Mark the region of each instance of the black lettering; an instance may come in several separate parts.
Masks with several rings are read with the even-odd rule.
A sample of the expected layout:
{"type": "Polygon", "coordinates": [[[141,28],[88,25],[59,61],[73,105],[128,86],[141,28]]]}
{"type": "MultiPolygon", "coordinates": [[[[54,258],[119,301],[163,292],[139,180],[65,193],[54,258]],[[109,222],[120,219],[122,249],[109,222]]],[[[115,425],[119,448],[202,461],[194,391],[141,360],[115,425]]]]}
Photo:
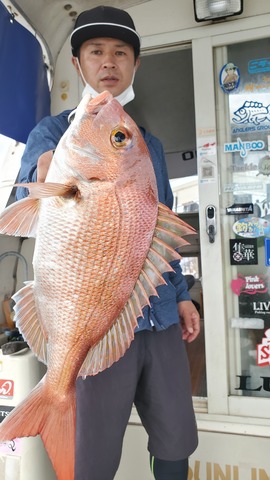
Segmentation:
{"type": "Polygon", "coordinates": [[[263,379],[263,390],[269,392],[270,392],[270,377],[259,377],[263,379]]]}
{"type": "MultiPolygon", "coordinates": [[[[238,378],[240,378],[240,383],[238,388],[235,388],[235,390],[253,391],[260,391],[262,388],[262,386],[261,386],[257,388],[252,389],[247,387],[248,379],[249,379],[252,377],[250,376],[237,375],[238,378]]],[[[264,377],[261,377],[261,378],[265,378],[264,377]]],[[[269,377],[265,377],[266,378],[268,378],[269,377]]]]}

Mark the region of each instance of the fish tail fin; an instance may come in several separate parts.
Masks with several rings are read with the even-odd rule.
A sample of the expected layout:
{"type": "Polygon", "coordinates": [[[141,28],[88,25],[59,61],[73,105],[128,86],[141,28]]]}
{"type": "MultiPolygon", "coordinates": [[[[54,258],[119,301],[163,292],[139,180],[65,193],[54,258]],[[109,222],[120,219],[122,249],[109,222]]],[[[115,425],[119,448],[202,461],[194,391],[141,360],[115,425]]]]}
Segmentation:
{"type": "Polygon", "coordinates": [[[74,480],[75,442],[75,411],[76,407],[75,398],[75,389],[70,391],[62,403],[58,400],[53,404],[45,393],[44,388],[44,383],[40,382],[25,400],[20,403],[5,419],[0,426],[0,442],[9,441],[16,438],[26,437],[40,435],[57,476],[57,480],[74,480]]]}

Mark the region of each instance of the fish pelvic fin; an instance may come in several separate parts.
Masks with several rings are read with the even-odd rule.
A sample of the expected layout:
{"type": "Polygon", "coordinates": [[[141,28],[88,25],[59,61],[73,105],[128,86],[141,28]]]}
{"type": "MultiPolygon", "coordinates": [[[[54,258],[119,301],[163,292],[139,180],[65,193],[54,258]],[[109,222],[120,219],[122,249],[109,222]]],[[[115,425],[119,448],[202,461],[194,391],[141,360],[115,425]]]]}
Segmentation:
{"type": "Polygon", "coordinates": [[[28,197],[12,204],[2,211],[0,215],[0,234],[4,234],[8,235],[26,237],[36,237],[36,230],[38,221],[39,213],[39,200],[28,197]]]}
{"type": "Polygon", "coordinates": [[[40,435],[56,473],[58,480],[74,480],[75,422],[76,415],[75,410],[75,388],[70,391],[64,402],[59,401],[55,394],[55,404],[49,401],[45,388],[45,384],[43,379],[35,388],[26,399],[13,409],[0,425],[0,442],[10,441],[16,438],[26,437],[40,435]]]}
{"type": "Polygon", "coordinates": [[[40,323],[37,313],[34,295],[34,283],[32,280],[31,282],[27,282],[25,286],[17,292],[12,297],[15,302],[14,311],[15,311],[14,322],[25,339],[26,338],[29,346],[38,359],[45,364],[47,363],[47,332],[43,324],[40,323]]]}
{"type": "Polygon", "coordinates": [[[195,229],[182,220],[167,207],[159,203],[157,222],[150,248],[142,269],[131,296],[119,316],[105,336],[95,345],[90,349],[80,370],[79,375],[81,376],[94,375],[109,367],[121,358],[129,347],[134,337],[134,330],[138,324],[137,318],[143,315],[142,309],[147,305],[150,305],[149,297],[158,295],[156,287],[167,283],[163,277],[163,273],[167,272],[174,271],[169,262],[182,259],[176,249],[189,243],[182,236],[196,233],[195,229]]]}

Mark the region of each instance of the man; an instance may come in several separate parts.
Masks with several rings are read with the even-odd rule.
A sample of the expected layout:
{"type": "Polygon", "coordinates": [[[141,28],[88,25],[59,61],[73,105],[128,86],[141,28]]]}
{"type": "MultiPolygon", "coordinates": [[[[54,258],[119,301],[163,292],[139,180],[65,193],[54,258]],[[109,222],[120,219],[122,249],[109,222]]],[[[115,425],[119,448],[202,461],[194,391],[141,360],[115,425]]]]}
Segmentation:
{"type": "MultiPolygon", "coordinates": [[[[135,338],[127,352],[115,365],[93,377],[79,378],[77,382],[77,410],[75,480],[113,480],[119,465],[124,434],[134,402],[149,437],[149,448],[151,459],[151,466],[155,480],[186,480],[188,475],[188,457],[197,447],[197,434],[192,402],[188,363],[183,340],[193,341],[199,333],[199,316],[187,292],[187,286],[178,262],[172,262],[175,273],[164,274],[167,285],[158,288],[159,298],[151,297],[151,307],[145,307],[144,316],[139,318],[135,338]]],[[[140,39],[132,19],[125,11],[111,7],[100,6],[84,12],[78,17],[71,37],[72,61],[85,86],[85,90],[95,96],[106,89],[124,105],[135,97],[132,86],[135,73],[139,65],[140,39]]],[[[44,181],[54,150],[72,118],[72,112],[67,111],[55,117],[46,117],[30,134],[22,161],[19,182],[44,181]]],[[[171,207],[173,199],[169,183],[163,150],[159,140],[141,129],[151,155],[155,171],[160,201],[171,207]]],[[[19,189],[18,198],[26,195],[25,189],[19,189]]]]}

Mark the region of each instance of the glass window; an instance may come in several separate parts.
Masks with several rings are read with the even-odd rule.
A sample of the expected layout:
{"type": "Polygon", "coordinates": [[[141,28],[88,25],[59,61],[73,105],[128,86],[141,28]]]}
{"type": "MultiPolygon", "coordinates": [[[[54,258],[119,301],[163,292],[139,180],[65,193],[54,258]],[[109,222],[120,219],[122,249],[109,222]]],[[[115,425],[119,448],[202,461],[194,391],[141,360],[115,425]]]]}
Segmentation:
{"type": "Polygon", "coordinates": [[[199,212],[199,203],[198,180],[198,175],[192,175],[192,176],[170,179],[170,184],[173,192],[174,198],[174,203],[173,210],[177,213],[181,214],[182,213],[199,212]]]}
{"type": "Polygon", "coordinates": [[[230,381],[230,395],[270,397],[270,280],[269,276],[270,256],[270,59],[269,55],[270,39],[263,39],[222,47],[215,49],[217,114],[219,159],[221,176],[220,189],[220,209],[221,213],[224,260],[226,311],[229,343],[230,381]]]}

